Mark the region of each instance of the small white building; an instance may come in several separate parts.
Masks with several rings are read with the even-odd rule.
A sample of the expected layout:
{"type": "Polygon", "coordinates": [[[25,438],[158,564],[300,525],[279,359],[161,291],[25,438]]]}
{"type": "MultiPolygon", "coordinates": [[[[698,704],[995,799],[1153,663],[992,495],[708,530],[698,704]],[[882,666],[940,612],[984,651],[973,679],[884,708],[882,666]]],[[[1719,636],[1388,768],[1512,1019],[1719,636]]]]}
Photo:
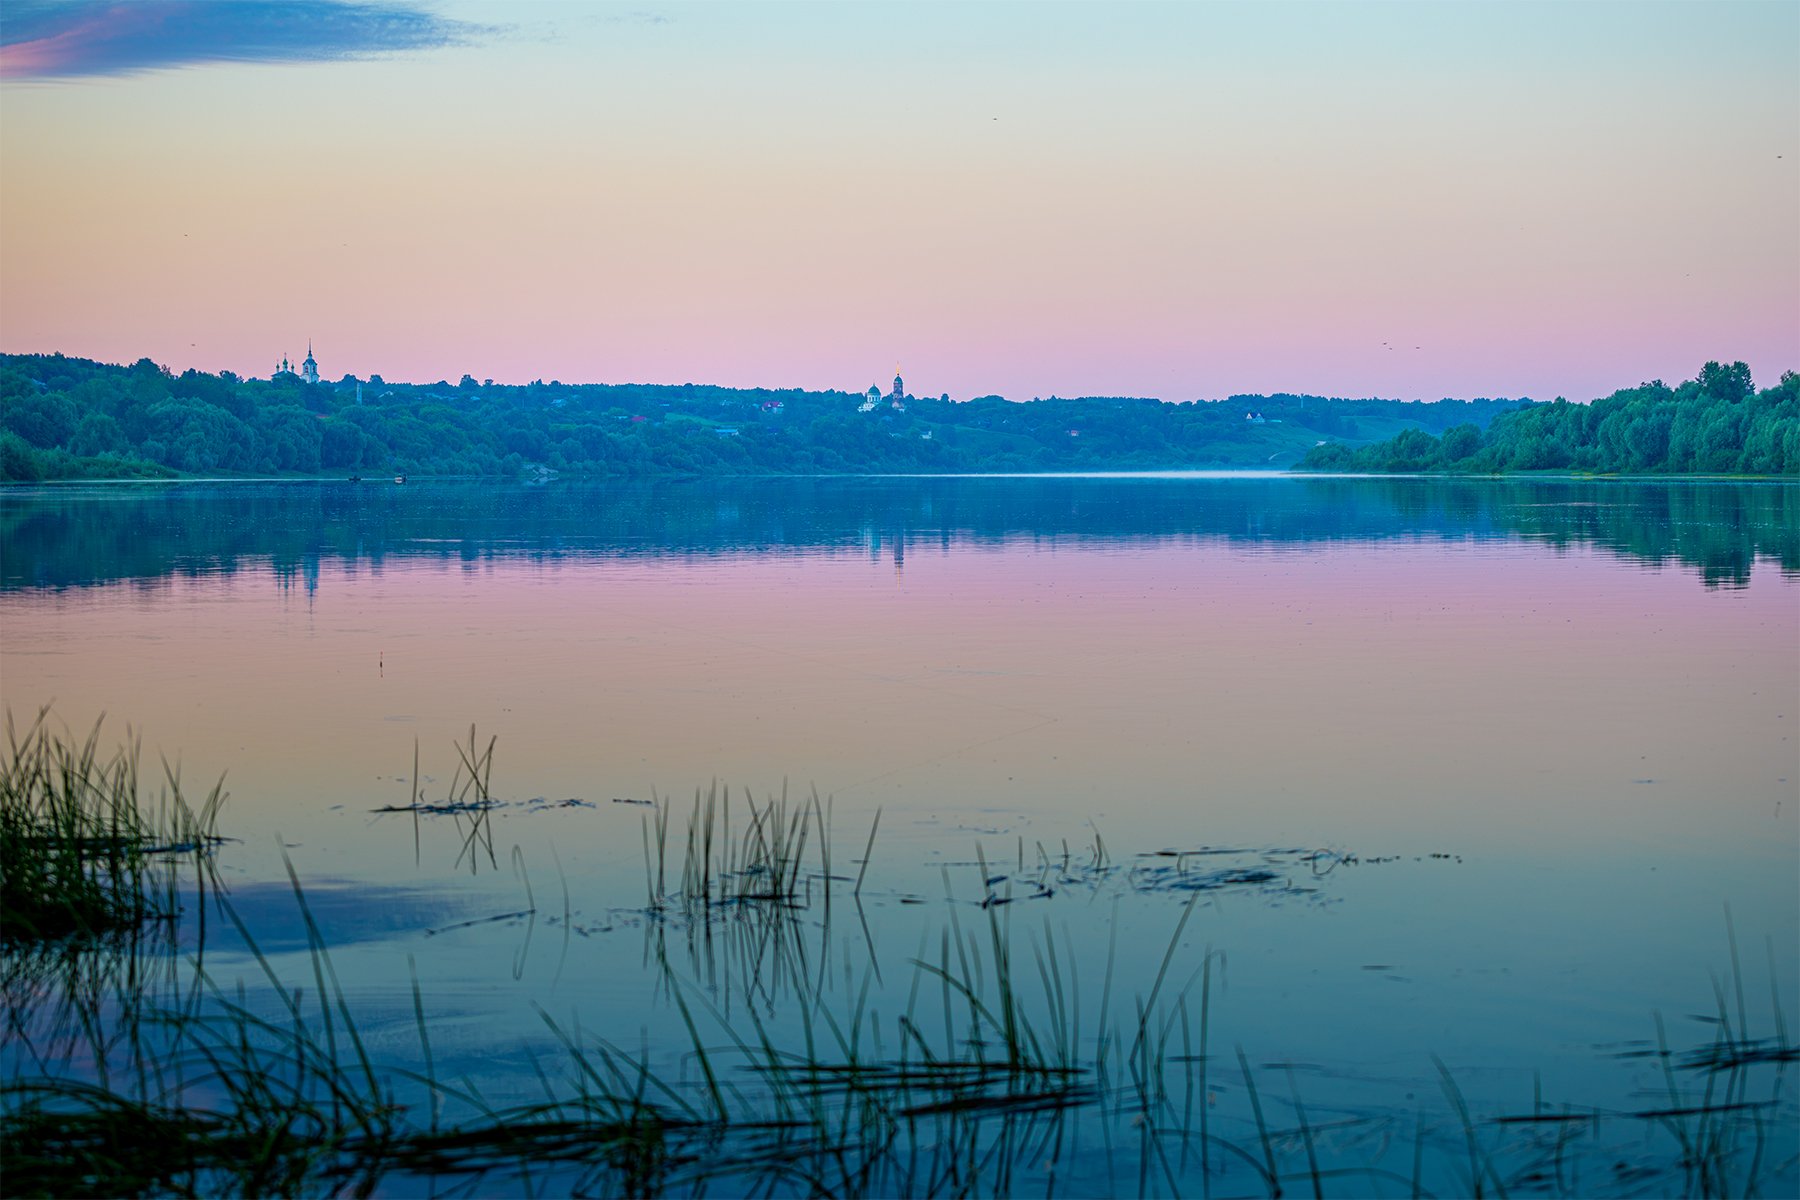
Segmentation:
{"type": "Polygon", "coordinates": [[[271,377],[272,380],[279,380],[285,376],[297,375],[309,384],[317,384],[320,378],[316,361],[313,355],[313,351],[309,340],[307,357],[299,366],[298,371],[284,354],[271,377]]]}
{"type": "Polygon", "coordinates": [[[865,400],[859,407],[858,412],[872,412],[885,402],[895,411],[904,413],[906,406],[903,380],[897,369],[893,382],[892,391],[884,397],[877,385],[872,385],[868,392],[865,400]]]}

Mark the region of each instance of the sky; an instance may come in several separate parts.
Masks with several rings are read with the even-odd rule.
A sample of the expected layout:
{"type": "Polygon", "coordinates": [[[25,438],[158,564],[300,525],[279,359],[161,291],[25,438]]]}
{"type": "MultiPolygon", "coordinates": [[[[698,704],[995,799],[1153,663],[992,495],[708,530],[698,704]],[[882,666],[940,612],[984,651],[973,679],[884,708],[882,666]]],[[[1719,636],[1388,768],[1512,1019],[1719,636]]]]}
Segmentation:
{"type": "Polygon", "coordinates": [[[902,371],[913,394],[1199,398],[1282,391],[1382,397],[1595,397],[1649,379],[1686,380],[1707,360],[1748,361],[1760,386],[1800,366],[1800,3],[820,4],[333,3],[320,0],[9,0],[0,10],[0,349],[265,375],[311,346],[327,379],[680,382],[861,391],[902,371]]]}

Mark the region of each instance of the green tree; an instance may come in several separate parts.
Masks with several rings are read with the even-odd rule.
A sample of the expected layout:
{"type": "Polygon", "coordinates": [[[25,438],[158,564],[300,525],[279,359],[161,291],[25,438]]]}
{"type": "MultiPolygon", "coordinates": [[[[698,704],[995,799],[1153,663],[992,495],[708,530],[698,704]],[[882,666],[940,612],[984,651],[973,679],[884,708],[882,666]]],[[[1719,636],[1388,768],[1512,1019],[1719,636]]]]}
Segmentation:
{"type": "Polygon", "coordinates": [[[77,409],[66,397],[55,393],[41,394],[32,389],[21,394],[10,396],[0,402],[0,426],[33,447],[48,448],[66,443],[73,435],[78,423],[77,409]]]}
{"type": "Polygon", "coordinates": [[[43,478],[42,468],[33,449],[26,441],[10,430],[0,430],[0,480],[15,482],[32,482],[43,478]]]}
{"type": "Polygon", "coordinates": [[[1441,439],[1440,454],[1441,461],[1447,464],[1456,464],[1471,458],[1479,451],[1481,444],[1481,430],[1472,423],[1463,423],[1447,429],[1441,439]]]}

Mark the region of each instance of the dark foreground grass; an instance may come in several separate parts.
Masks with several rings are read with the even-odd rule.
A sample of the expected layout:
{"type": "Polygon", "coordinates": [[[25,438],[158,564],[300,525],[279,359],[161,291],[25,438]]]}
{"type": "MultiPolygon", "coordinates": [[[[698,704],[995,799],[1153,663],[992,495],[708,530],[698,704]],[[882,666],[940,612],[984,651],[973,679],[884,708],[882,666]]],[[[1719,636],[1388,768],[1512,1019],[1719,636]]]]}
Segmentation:
{"type": "Polygon", "coordinates": [[[176,771],[164,761],[164,788],[153,798],[140,791],[138,744],[130,741],[107,756],[100,753],[101,724],[82,741],[53,727],[46,708],[21,737],[7,712],[5,758],[0,764],[0,939],[13,943],[129,931],[152,919],[172,917],[179,856],[190,855],[203,873],[205,856],[216,840],[212,829],[225,793],[216,785],[196,810],[184,800],[176,771]]]}
{"type": "MultiPolygon", "coordinates": [[[[831,939],[830,803],[696,796],[676,888],[669,889],[666,807],[644,839],[658,993],[685,1029],[684,1045],[625,1049],[615,1031],[583,1029],[579,1016],[538,1010],[546,1035],[525,1053],[541,1094],[527,1101],[489,1097],[434,1053],[426,999],[414,981],[415,1048],[367,1041],[293,866],[288,867],[307,952],[300,981],[285,979],[223,894],[188,899],[189,917],[231,924],[265,978],[255,991],[215,981],[200,956],[182,960],[144,912],[174,911],[174,892],[138,889],[160,908],[137,908],[108,935],[4,943],[0,1169],[6,1195],[1682,1195],[1734,1197],[1791,1193],[1800,1177],[1791,1076],[1797,1054],[1772,996],[1773,1031],[1752,1034],[1734,932],[1709,1045],[1672,1051],[1660,1026],[1642,1054],[1660,1079],[1660,1092],[1628,1110],[1559,1104],[1534,1093],[1516,1108],[1482,1111],[1465,1097],[1454,1071],[1421,1052],[1421,1100],[1345,1107],[1304,1096],[1291,1064],[1258,1064],[1240,1047],[1223,1048],[1211,1003],[1224,958],[1183,942],[1204,888],[1193,892],[1169,930],[1154,976],[1116,979],[1110,950],[1103,966],[997,901],[997,878],[980,852],[966,897],[946,904],[896,986],[877,987],[874,954],[861,980],[829,989],[823,948],[831,939]],[[689,971],[678,971],[663,946],[671,930],[690,936],[689,971]],[[870,997],[906,993],[899,1011],[878,1012],[870,997]],[[702,967],[715,946],[736,968],[702,967]]],[[[35,726],[23,777],[115,780],[109,795],[135,794],[135,773],[100,764],[92,745],[44,747],[35,726]]],[[[483,819],[492,756],[472,735],[452,801],[467,808],[462,853],[493,862],[491,828],[483,819]]],[[[120,824],[150,859],[157,840],[142,827],[120,824]]],[[[862,917],[853,888],[837,910],[862,917]]]]}
{"type": "MultiPolygon", "coordinates": [[[[1307,1103],[1286,1064],[1256,1065],[1240,1047],[1221,1053],[1209,1010],[1220,955],[1186,964],[1177,923],[1157,975],[1128,1002],[1123,981],[1088,980],[1049,929],[1022,935],[996,907],[965,927],[951,905],[948,927],[912,961],[913,990],[904,1010],[884,1017],[870,1008],[868,984],[835,1001],[795,972],[782,1028],[754,1004],[727,1018],[701,989],[668,971],[666,995],[688,1030],[688,1044],[653,1056],[540,1010],[550,1049],[531,1058],[543,1095],[532,1103],[492,1103],[471,1083],[435,1067],[424,1000],[414,991],[418,1053],[379,1063],[364,1039],[296,877],[294,897],[309,939],[310,979],[284,982],[222,898],[214,906],[249,944],[270,985],[258,1003],[213,982],[197,961],[182,986],[115,971],[113,985],[157,992],[114,1004],[110,1040],[20,1056],[41,1028],[28,1014],[10,1024],[11,1073],[0,1089],[0,1153],[7,1195],[366,1195],[1019,1195],[1780,1195],[1796,1180],[1792,1047],[1778,1018],[1774,1037],[1749,1037],[1724,985],[1711,1047],[1651,1051],[1666,1094],[1630,1111],[1556,1105],[1534,1095],[1516,1111],[1475,1112],[1450,1069],[1437,1064],[1443,1100],[1408,1113],[1307,1103]],[[1098,1014],[1083,1015],[1093,982],[1102,984],[1098,1014]]],[[[746,920],[767,921],[766,908],[743,906],[746,920]]]]}

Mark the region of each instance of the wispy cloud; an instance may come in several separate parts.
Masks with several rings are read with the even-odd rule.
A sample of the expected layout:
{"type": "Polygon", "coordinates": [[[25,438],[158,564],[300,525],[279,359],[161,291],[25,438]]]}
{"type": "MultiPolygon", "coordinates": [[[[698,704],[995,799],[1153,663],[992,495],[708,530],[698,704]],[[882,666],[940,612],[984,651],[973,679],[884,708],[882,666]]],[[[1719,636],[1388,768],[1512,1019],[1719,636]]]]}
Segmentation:
{"type": "Polygon", "coordinates": [[[317,0],[8,0],[0,14],[0,77],[11,79],[53,79],[125,74],[217,62],[259,62],[282,63],[330,61],[428,49],[467,42],[491,30],[403,5],[317,0]]]}

